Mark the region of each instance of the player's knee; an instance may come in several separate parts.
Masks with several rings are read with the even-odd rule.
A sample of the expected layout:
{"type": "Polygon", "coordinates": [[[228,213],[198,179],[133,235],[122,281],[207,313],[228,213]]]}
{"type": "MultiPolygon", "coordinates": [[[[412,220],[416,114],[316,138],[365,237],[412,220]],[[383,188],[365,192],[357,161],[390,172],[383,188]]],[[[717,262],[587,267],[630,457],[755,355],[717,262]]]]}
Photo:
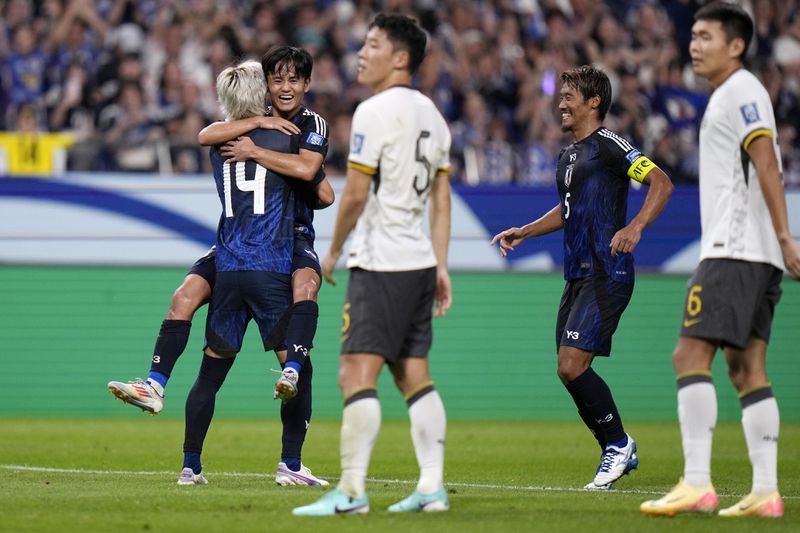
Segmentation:
{"type": "Polygon", "coordinates": [[[306,275],[296,276],[293,280],[293,301],[296,302],[308,300],[316,301],[320,286],[320,281],[318,276],[312,270],[312,275],[306,275]]]}
{"type": "Polygon", "coordinates": [[[582,366],[577,364],[574,360],[566,358],[558,358],[557,375],[562,382],[563,383],[569,383],[581,375],[586,370],[582,366]]]}
{"type": "Polygon", "coordinates": [[[338,376],[338,381],[339,387],[343,394],[347,395],[349,391],[355,388],[356,386],[353,373],[347,371],[344,365],[340,365],[338,376]]]}
{"type": "Polygon", "coordinates": [[[696,369],[692,367],[693,361],[688,352],[680,347],[676,347],[673,351],[672,356],[672,360],[674,371],[678,374],[696,369]]]}
{"type": "Polygon", "coordinates": [[[171,302],[170,308],[167,315],[167,319],[172,320],[191,320],[195,311],[202,305],[205,295],[195,294],[181,286],[174,293],[171,302]]]}

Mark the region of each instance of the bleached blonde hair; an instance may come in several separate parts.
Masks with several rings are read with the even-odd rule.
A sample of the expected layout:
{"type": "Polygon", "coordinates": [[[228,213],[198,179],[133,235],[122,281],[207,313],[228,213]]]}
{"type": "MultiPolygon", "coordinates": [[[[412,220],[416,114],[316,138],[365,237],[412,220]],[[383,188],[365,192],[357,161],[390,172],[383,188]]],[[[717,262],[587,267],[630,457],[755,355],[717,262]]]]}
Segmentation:
{"type": "Polygon", "coordinates": [[[217,78],[216,84],[218,100],[227,120],[234,120],[256,116],[261,116],[265,114],[266,84],[261,64],[251,59],[236,66],[229,67],[222,71],[217,78]]]}

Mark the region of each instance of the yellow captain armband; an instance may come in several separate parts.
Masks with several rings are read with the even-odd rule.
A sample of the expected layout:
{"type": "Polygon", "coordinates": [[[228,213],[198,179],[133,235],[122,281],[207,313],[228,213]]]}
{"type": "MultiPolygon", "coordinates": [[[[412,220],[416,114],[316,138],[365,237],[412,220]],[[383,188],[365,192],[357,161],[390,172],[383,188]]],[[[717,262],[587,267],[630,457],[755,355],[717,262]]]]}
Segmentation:
{"type": "Polygon", "coordinates": [[[745,138],[742,143],[743,149],[747,150],[752,142],[757,138],[761,136],[773,137],[772,133],[769,129],[763,128],[759,128],[748,134],[745,138]]]}
{"type": "Polygon", "coordinates": [[[639,156],[629,168],[627,174],[629,178],[639,182],[643,182],[648,173],[653,169],[657,167],[651,160],[644,156],[639,156]]]}
{"type": "Polygon", "coordinates": [[[449,167],[441,168],[437,169],[437,176],[442,175],[449,175],[450,171],[450,167],[448,166],[449,167]]]}
{"type": "Polygon", "coordinates": [[[373,176],[379,172],[377,168],[353,162],[348,160],[347,167],[368,175],[373,176]]]}

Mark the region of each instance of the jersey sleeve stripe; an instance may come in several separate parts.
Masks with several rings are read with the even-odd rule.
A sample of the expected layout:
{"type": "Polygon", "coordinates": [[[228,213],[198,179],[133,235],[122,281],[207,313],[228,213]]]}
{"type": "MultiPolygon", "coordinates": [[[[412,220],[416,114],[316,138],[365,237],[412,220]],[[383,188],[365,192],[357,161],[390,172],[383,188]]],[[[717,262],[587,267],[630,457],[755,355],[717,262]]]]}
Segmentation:
{"type": "Polygon", "coordinates": [[[747,150],[752,141],[761,136],[773,137],[772,133],[769,129],[763,128],[758,128],[750,133],[746,136],[742,143],[743,149],[747,150]]]}
{"type": "Polygon", "coordinates": [[[437,169],[437,175],[442,175],[449,174],[450,172],[450,166],[446,166],[448,167],[444,167],[437,169]]]}
{"type": "Polygon", "coordinates": [[[373,175],[377,174],[378,168],[372,167],[351,161],[348,161],[347,165],[349,169],[350,168],[368,175],[373,175]]]}
{"type": "Polygon", "coordinates": [[[314,119],[315,125],[315,132],[326,138],[328,134],[328,128],[326,120],[321,116],[315,112],[308,109],[307,108],[304,112],[305,115],[310,116],[314,119]]]}
{"type": "Polygon", "coordinates": [[[628,152],[634,149],[633,148],[628,141],[616,134],[606,129],[601,129],[598,133],[602,136],[609,139],[613,141],[625,151],[628,152]]]}

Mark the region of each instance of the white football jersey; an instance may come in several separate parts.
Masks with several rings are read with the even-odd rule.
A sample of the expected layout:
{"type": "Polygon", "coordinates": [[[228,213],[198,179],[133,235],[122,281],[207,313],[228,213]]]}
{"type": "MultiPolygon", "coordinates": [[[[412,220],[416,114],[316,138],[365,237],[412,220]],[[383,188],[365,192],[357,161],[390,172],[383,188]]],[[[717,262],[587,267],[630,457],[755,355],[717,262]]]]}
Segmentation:
{"type": "Polygon", "coordinates": [[[373,176],[373,181],[367,202],[354,230],[347,263],[348,268],[358,267],[369,271],[407,271],[434,267],[437,263],[430,240],[423,228],[425,210],[433,181],[441,173],[441,179],[448,179],[451,136],[446,122],[431,100],[418,91],[407,87],[392,87],[369,98],[358,106],[353,117],[348,167],[373,176]]]}
{"type": "Polygon", "coordinates": [[[779,168],[781,164],[774,113],[768,93],[758,79],[746,69],[740,69],[734,73],[713,92],[703,118],[699,136],[700,156],[700,197],[702,233],[700,258],[726,258],[767,263],[784,270],[781,251],[761,188],[757,172],[746,151],[750,143],[760,135],[767,135],[772,139],[779,168]]]}

